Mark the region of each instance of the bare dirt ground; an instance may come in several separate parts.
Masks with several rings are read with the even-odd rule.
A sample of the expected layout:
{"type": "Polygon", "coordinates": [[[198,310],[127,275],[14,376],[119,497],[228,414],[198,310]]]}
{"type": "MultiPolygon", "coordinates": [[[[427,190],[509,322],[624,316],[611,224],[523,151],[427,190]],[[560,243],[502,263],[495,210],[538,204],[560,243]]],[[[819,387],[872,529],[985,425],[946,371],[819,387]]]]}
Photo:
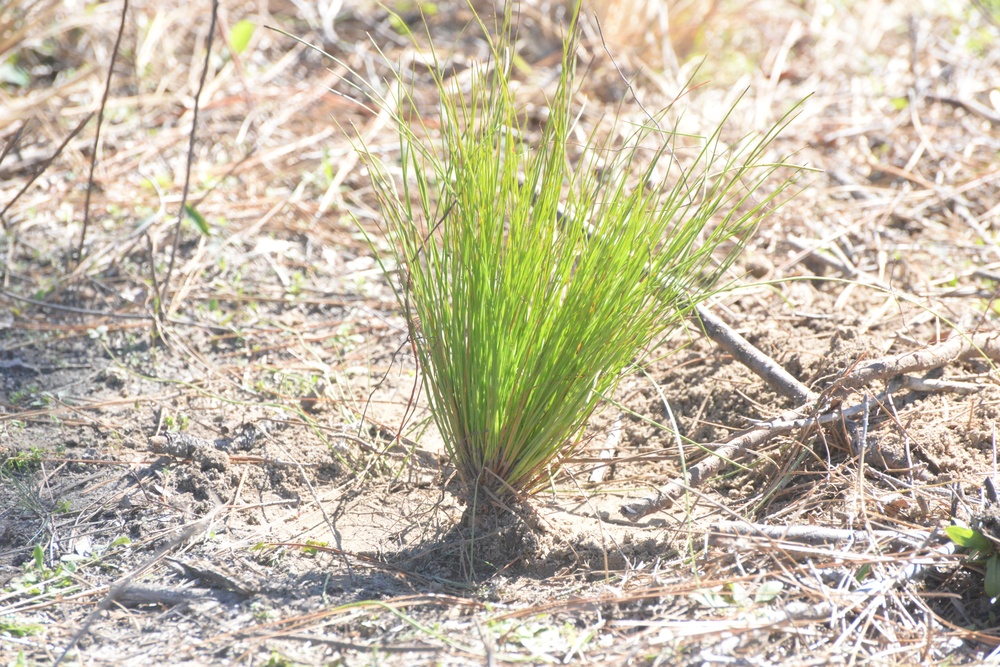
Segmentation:
{"type": "MultiPolygon", "coordinates": [[[[46,0],[0,5],[0,207],[0,602],[0,664],[494,665],[509,664],[968,664],[987,659],[1000,644],[996,611],[985,589],[985,566],[954,549],[943,530],[956,519],[1000,539],[994,508],[1000,397],[996,369],[1000,152],[1000,15],[987,2],[612,2],[588,7],[581,53],[580,125],[584,134],[610,113],[632,118],[663,107],[685,90],[683,130],[705,133],[742,93],[726,135],[763,130],[803,98],[800,114],[774,148],[812,167],[798,196],[764,223],[725,291],[707,307],[813,392],[805,402],[773,389],[690,323],[662,344],[646,371],[627,377],[588,430],[587,445],[517,517],[464,532],[453,477],[417,383],[406,327],[362,230],[385,252],[374,195],[350,140],[355,132],[388,159],[399,146],[392,126],[350,98],[352,76],[377,84],[397,64],[427,85],[421,50],[401,35],[399,20],[371,2],[345,2],[332,22],[308,2],[222,2],[212,41],[210,2],[130,2],[105,102],[102,106],[123,4],[46,0]],[[175,236],[188,167],[188,202],[204,218],[207,234],[187,216],[175,236]],[[233,45],[245,19],[258,27],[245,49],[233,45]],[[266,24],[328,50],[336,63],[266,24]],[[88,186],[100,109],[104,108],[92,184],[88,186]],[[205,71],[193,147],[194,100],[205,71]]],[[[518,80],[529,114],[543,109],[565,22],[565,5],[523,2],[518,80]]],[[[433,40],[457,77],[486,52],[464,2],[393,4],[414,27],[423,6],[433,40]]]]}

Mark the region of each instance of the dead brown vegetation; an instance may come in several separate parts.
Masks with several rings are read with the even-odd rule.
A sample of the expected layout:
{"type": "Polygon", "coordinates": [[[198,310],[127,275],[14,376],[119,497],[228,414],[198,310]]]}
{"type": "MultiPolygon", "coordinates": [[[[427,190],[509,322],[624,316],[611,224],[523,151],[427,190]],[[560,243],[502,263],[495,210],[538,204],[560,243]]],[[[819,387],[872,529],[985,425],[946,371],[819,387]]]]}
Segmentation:
{"type": "MultiPolygon", "coordinates": [[[[739,94],[748,93],[731,122],[732,137],[768,126],[795,101],[811,95],[775,153],[793,150],[818,170],[797,198],[762,228],[728,290],[708,308],[806,391],[774,389],[691,325],[644,374],[629,377],[589,430],[590,444],[530,507],[471,536],[457,528],[462,512],[413,376],[405,325],[358,226],[380,239],[373,193],[346,131],[357,130],[372,150],[395,151],[395,130],[350,91],[348,70],[266,24],[320,46],[373,83],[386,75],[387,58],[420,74],[421,56],[375,2],[335,3],[336,22],[306,2],[221,3],[211,37],[212,3],[130,2],[112,71],[124,3],[0,3],[0,199],[4,229],[0,245],[0,653],[6,662],[79,664],[406,664],[708,664],[726,659],[773,664],[966,664],[987,658],[1000,642],[981,567],[964,561],[942,534],[954,518],[994,532],[995,502],[983,480],[996,479],[998,222],[1000,33],[989,3],[715,2],[597,2],[583,33],[580,132],[612,113],[638,117],[676,97],[697,67],[696,88],[685,93],[685,130],[705,130],[739,94]],[[258,27],[241,53],[226,43],[241,19],[258,27]],[[183,200],[207,222],[207,235],[181,211],[183,200]]],[[[542,115],[565,14],[560,3],[522,3],[522,91],[529,110],[542,115]]],[[[464,2],[439,2],[428,26],[457,75],[483,52],[464,2]]],[[[399,2],[401,20],[416,23],[428,3],[399,2]]]]}

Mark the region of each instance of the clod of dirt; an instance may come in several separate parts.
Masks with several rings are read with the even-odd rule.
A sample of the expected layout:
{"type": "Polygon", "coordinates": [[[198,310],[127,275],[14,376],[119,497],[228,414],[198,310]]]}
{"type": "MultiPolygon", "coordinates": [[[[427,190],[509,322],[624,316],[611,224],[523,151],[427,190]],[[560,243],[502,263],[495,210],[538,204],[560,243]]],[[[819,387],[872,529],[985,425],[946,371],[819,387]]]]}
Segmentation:
{"type": "Polygon", "coordinates": [[[222,437],[211,440],[186,433],[170,432],[149,438],[151,451],[163,455],[153,468],[169,466],[172,472],[167,477],[175,481],[174,492],[190,494],[196,503],[191,509],[197,512],[208,511],[214,503],[226,498],[238,488],[272,494],[282,499],[298,500],[305,486],[317,480],[338,477],[340,467],[326,448],[299,452],[294,460],[285,460],[286,453],[276,456],[268,452],[268,446],[282,426],[267,422],[244,422],[233,428],[222,426],[222,437]],[[304,476],[310,477],[311,482],[304,481],[304,476]]]}
{"type": "Polygon", "coordinates": [[[148,439],[152,451],[178,457],[192,457],[196,452],[204,450],[215,449],[226,452],[251,451],[258,439],[265,434],[264,428],[252,423],[244,423],[239,426],[232,437],[219,438],[212,441],[185,433],[168,432],[161,436],[154,436],[148,439]]]}

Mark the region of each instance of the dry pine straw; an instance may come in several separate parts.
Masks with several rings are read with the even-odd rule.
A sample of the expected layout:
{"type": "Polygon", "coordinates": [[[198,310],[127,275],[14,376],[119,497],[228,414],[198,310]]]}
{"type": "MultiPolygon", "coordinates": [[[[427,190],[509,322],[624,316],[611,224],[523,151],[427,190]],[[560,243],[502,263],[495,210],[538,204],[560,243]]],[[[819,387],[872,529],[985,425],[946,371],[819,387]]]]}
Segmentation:
{"type": "MultiPolygon", "coordinates": [[[[53,26],[45,48],[21,52],[38,80],[28,89],[6,88],[0,130],[6,144],[24,131],[0,164],[2,205],[24,191],[4,215],[0,445],[11,450],[43,447],[40,497],[78,499],[66,489],[84,476],[82,500],[111,513],[131,494],[124,482],[139,474],[156,527],[103,557],[119,574],[94,572],[63,598],[2,594],[0,616],[45,621],[44,641],[0,638],[1,650],[48,662],[97,608],[77,651],[126,657],[140,626],[154,639],[147,655],[164,656],[182,632],[197,637],[178,653],[203,662],[228,646],[231,659],[253,659],[275,650],[308,663],[382,650],[388,662],[526,659],[539,649],[573,661],[703,661],[732,652],[799,664],[810,659],[900,664],[984,655],[998,644],[976,568],[962,568],[940,533],[954,511],[967,522],[986,515],[978,490],[995,466],[996,391],[992,360],[997,262],[996,112],[987,95],[998,76],[995,20],[973,8],[890,3],[880,9],[767,2],[737,11],[720,3],[704,18],[699,3],[671,2],[669,50],[651,29],[637,35],[614,21],[621,4],[607,0],[584,36],[583,129],[615,109],[640,116],[629,87],[653,110],[677,93],[696,53],[728,54],[705,62],[687,112],[691,125],[704,127],[749,84],[749,98],[734,118],[734,134],[768,124],[789,102],[813,93],[783,144],[823,171],[761,230],[742,270],[771,283],[724,294],[708,308],[807,388],[808,401],[777,394],[690,328],[690,346],[653,364],[649,375],[622,383],[627,407],[663,424],[673,414],[680,430],[701,445],[728,442],[745,468],[722,465],[691,442],[683,445],[689,483],[660,490],[676,504],[633,525],[615,518],[644,495],[682,477],[675,436],[627,414],[600,417],[560,496],[536,501],[538,513],[563,538],[535,546],[537,562],[514,566],[458,598],[407,555],[437,548],[462,509],[440,501],[441,470],[431,433],[406,432],[417,448],[393,440],[412,396],[401,319],[349,216],[376,233],[373,198],[350,145],[331,118],[389,150],[395,141],[382,119],[332,91],[345,73],[280,35],[260,29],[247,53],[228,57],[217,41],[202,99],[189,200],[216,229],[212,238],[185,230],[154,354],[141,346],[153,330],[151,281],[162,281],[176,218],[208,22],[188,3],[132,4],[104,118],[90,203],[92,219],[80,264],[63,260],[78,238],[95,129],[72,130],[99,107],[121,5],[107,2],[85,14],[38,2],[31,20],[53,26]],[[284,421],[264,449],[218,456],[214,445],[170,460],[187,487],[165,478],[146,439],[183,414],[206,443],[225,437],[233,422],[284,421]],[[199,628],[173,606],[182,575],[165,566],[166,555],[188,564],[202,558],[199,628]],[[367,510],[365,531],[405,536],[361,549],[335,547],[329,524],[367,510]],[[275,579],[264,595],[211,608],[226,587],[205,579],[208,569],[239,585],[275,579]],[[565,628],[540,648],[522,638],[567,621],[594,638],[573,650],[565,628]],[[249,557],[254,539],[288,545],[280,569],[249,557]],[[622,423],[610,470],[585,488],[614,423],[622,423]],[[228,518],[231,542],[203,541],[211,520],[228,518]],[[79,442],[84,452],[48,453],[46,442],[79,442]],[[119,361],[94,376],[102,344],[119,361]],[[141,587],[106,589],[136,575],[149,563],[141,587]],[[308,584],[315,572],[332,573],[333,584],[308,584]],[[325,561],[301,551],[308,538],[329,543],[311,546],[325,561]],[[284,508],[294,494],[308,510],[284,508]]],[[[396,36],[384,11],[361,3],[338,21],[332,49],[358,72],[381,72],[369,33],[393,61],[413,62],[416,51],[396,36]]],[[[537,112],[560,28],[549,6],[524,5],[526,105],[537,112]]],[[[219,15],[219,36],[244,16],[276,24],[313,42],[322,40],[322,18],[227,4],[219,15]]],[[[430,25],[439,44],[459,44],[461,59],[481,53],[474,37],[458,37],[469,12],[446,4],[430,25]]],[[[39,538],[32,528],[5,545],[5,567],[21,566],[39,538]]],[[[50,513],[57,531],[45,542],[58,552],[80,536],[50,513]]],[[[663,8],[649,1],[644,25],[656,25],[663,8]]],[[[113,537],[111,523],[97,521],[95,535],[113,537]]],[[[101,516],[74,506],[68,518],[101,516]]]]}

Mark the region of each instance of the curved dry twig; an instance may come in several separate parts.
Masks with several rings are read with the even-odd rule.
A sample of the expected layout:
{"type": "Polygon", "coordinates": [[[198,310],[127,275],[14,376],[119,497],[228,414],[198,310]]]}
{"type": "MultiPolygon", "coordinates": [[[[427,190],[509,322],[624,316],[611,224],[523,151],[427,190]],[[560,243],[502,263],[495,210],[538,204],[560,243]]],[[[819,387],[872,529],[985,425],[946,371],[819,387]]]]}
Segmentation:
{"type": "Polygon", "coordinates": [[[204,89],[211,60],[213,43],[219,8],[219,0],[213,0],[209,31],[206,42],[206,53],[198,87],[195,92],[192,113],[192,124],[189,139],[184,181],[182,193],[169,261],[163,284],[160,286],[159,315],[161,319],[170,314],[170,306],[164,307],[174,266],[187,205],[187,201],[189,193],[191,169],[193,164],[201,96],[204,89]]]}
{"type": "Polygon", "coordinates": [[[858,389],[878,380],[888,380],[901,375],[927,371],[942,367],[952,362],[980,358],[1000,361],[1000,330],[968,336],[956,335],[944,342],[919,349],[861,363],[837,382],[836,387],[843,391],[858,389]]]}
{"type": "MultiPolygon", "coordinates": [[[[845,408],[837,406],[826,408],[823,414],[808,418],[803,416],[815,410],[817,395],[809,391],[809,401],[797,408],[784,412],[775,419],[757,425],[718,445],[710,456],[688,469],[687,474],[658,489],[654,495],[622,505],[619,512],[632,522],[670,506],[690,488],[699,486],[748,449],[758,447],[775,437],[800,429],[832,422],[862,411],[865,403],[845,408]]],[[[1000,330],[968,336],[957,335],[942,343],[858,364],[823,394],[832,403],[838,403],[852,392],[878,381],[887,381],[908,374],[928,371],[958,361],[981,357],[1000,362],[1000,330]]],[[[735,357],[763,377],[761,369],[769,373],[779,365],[740,337],[741,342],[750,348],[735,357]]],[[[729,340],[723,343],[713,336],[714,340],[728,350],[739,347],[739,341],[729,340]]],[[[715,334],[722,339],[736,333],[726,327],[716,329],[715,334]]]]}

